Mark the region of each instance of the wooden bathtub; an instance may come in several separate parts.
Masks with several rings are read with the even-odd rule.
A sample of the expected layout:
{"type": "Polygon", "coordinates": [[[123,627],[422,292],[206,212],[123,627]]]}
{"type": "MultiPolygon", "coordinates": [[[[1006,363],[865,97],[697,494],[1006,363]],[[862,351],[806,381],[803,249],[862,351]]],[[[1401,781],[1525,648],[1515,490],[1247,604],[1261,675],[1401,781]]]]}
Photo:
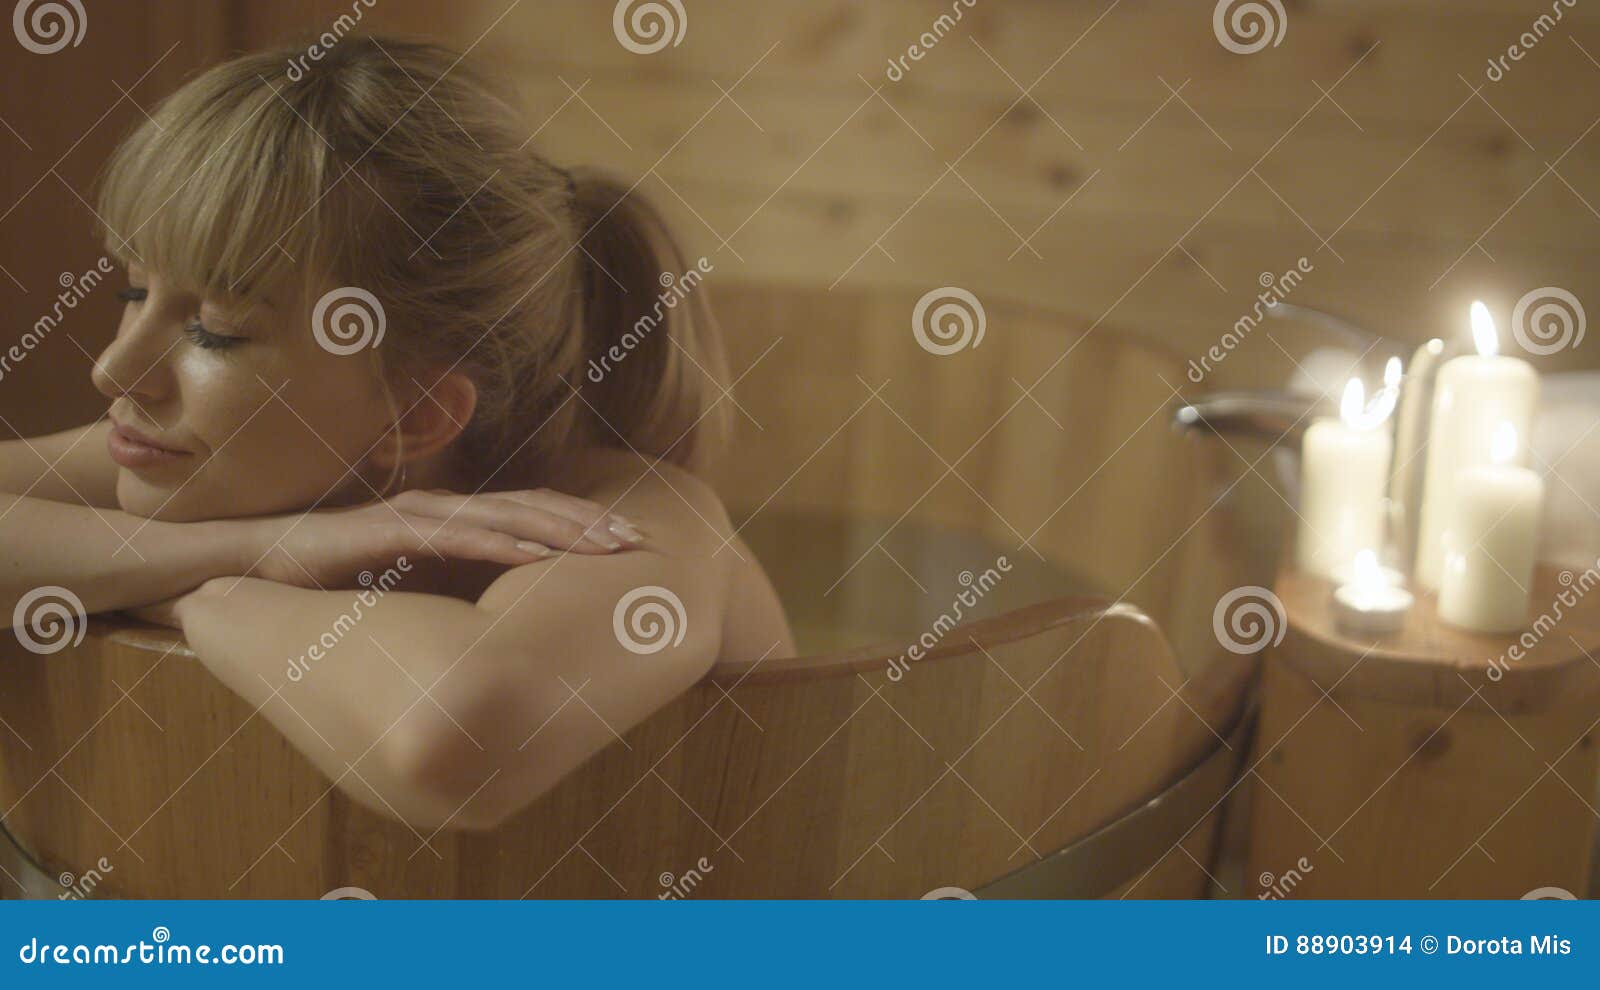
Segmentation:
{"type": "MultiPolygon", "coordinates": [[[[1212,607],[1232,587],[1267,582],[1240,552],[1224,491],[1249,468],[1219,440],[1175,434],[1167,421],[1186,363],[1122,329],[987,300],[982,344],[935,355],[912,333],[919,292],[831,292],[751,285],[710,287],[731,346],[739,435],[715,482],[791,608],[803,656],[733,659],[589,761],[510,822],[491,832],[420,831],[353,804],[166,632],[97,617],[80,645],[42,657],[6,638],[0,692],[0,819],[45,878],[93,881],[93,896],[314,898],[346,888],[380,897],[921,897],[934,891],[985,896],[1200,896],[1207,891],[1222,798],[1232,785],[1250,660],[1222,649],[1212,631],[1212,607]],[[960,593],[979,601],[951,620],[960,593]]],[[[25,884],[0,876],[11,897],[25,884]]]]}

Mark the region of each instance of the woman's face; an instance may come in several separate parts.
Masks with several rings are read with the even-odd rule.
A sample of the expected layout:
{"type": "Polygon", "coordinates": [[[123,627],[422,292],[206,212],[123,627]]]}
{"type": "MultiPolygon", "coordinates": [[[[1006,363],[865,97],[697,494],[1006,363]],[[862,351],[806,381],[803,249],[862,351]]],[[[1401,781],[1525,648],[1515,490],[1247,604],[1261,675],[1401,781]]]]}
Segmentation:
{"type": "Polygon", "coordinates": [[[336,354],[320,345],[311,325],[310,304],[277,296],[251,308],[181,292],[154,273],[133,264],[118,334],[97,361],[92,376],[95,387],[113,400],[109,412],[113,425],[107,453],[119,466],[117,495],[120,506],[132,514],[173,521],[269,514],[371,499],[385,474],[374,470],[368,459],[393,419],[370,353],[336,354]]]}

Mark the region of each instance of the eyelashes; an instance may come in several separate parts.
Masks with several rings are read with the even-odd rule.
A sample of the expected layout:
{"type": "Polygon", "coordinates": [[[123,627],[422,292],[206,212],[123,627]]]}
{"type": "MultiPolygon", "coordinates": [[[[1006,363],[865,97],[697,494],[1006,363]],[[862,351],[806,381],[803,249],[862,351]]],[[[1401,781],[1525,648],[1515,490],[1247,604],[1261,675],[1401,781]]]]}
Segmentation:
{"type": "Polygon", "coordinates": [[[208,330],[199,321],[195,320],[186,325],[184,331],[191,341],[201,348],[219,350],[230,349],[244,342],[246,338],[216,334],[208,330]]]}
{"type": "MultiPolygon", "coordinates": [[[[207,350],[226,350],[245,342],[248,338],[218,334],[208,329],[197,318],[184,325],[184,333],[195,345],[207,350]]],[[[148,289],[140,287],[129,287],[117,292],[117,298],[126,304],[145,302],[148,295],[148,289]]]]}

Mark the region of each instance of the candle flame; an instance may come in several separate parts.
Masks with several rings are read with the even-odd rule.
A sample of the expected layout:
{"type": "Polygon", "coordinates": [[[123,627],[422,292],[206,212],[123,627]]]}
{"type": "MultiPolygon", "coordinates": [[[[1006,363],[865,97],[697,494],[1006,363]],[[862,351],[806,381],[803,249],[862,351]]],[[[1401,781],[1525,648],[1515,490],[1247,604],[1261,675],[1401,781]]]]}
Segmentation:
{"type": "Polygon", "coordinates": [[[1340,402],[1340,417],[1347,426],[1363,430],[1373,430],[1382,426],[1390,417],[1397,405],[1404,365],[1398,357],[1391,357],[1386,364],[1383,376],[1383,385],[1367,400],[1363,381],[1358,377],[1353,377],[1348,381],[1340,402]]]}
{"type": "Polygon", "coordinates": [[[1371,549],[1361,549],[1354,557],[1351,573],[1354,585],[1361,590],[1372,590],[1387,584],[1378,562],[1376,552],[1371,549]]]}
{"type": "Polygon", "coordinates": [[[1518,448],[1518,437],[1515,425],[1508,421],[1501,421],[1495,426],[1491,441],[1491,460],[1498,465],[1510,464],[1516,459],[1518,448]]]}
{"type": "Polygon", "coordinates": [[[1365,400],[1364,387],[1359,377],[1352,377],[1347,383],[1342,396],[1340,406],[1340,415],[1345,424],[1353,427],[1362,425],[1365,400]]]}
{"type": "Polygon", "coordinates": [[[1481,300],[1472,302],[1470,309],[1471,322],[1474,341],[1478,354],[1482,356],[1493,356],[1499,353],[1498,336],[1493,318],[1485,304],[1481,300]]]}

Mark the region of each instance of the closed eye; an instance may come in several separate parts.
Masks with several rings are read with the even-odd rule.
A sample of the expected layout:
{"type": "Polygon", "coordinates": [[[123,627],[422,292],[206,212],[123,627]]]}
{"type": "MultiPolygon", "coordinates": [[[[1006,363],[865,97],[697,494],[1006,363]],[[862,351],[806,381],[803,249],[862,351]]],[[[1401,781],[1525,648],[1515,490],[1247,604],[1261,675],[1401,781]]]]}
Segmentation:
{"type": "Polygon", "coordinates": [[[198,346],[205,349],[228,349],[245,342],[249,338],[218,334],[209,330],[197,320],[193,320],[185,326],[185,334],[198,346]]]}
{"type": "MultiPolygon", "coordinates": [[[[211,331],[198,319],[194,319],[184,326],[184,334],[200,348],[217,350],[231,348],[247,341],[246,337],[221,334],[211,331]]],[[[117,298],[126,304],[141,303],[147,300],[149,289],[142,287],[130,286],[117,292],[117,298]]]]}

